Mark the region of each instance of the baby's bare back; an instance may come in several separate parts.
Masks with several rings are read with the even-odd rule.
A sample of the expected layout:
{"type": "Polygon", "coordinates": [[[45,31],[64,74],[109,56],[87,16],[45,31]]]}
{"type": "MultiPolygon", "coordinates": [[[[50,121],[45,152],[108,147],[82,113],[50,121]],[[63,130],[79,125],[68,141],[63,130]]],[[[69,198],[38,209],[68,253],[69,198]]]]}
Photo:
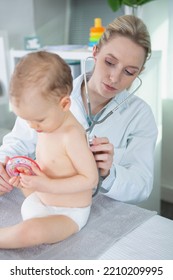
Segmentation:
{"type": "MultiPolygon", "coordinates": [[[[51,133],[40,133],[38,136],[38,140],[36,154],[37,163],[38,163],[41,169],[49,178],[56,179],[62,179],[71,177],[78,174],[77,172],[73,165],[73,164],[66,151],[64,141],[64,134],[67,138],[67,130],[65,134],[63,128],[62,130],[58,130],[51,133]]],[[[49,205],[69,207],[85,207],[91,203],[92,193],[91,189],[86,191],[76,192],[72,193],[56,194],[43,193],[39,192],[38,194],[43,203],[49,205]]],[[[79,126],[78,129],[82,130],[81,131],[82,138],[84,133],[83,128],[79,126]]],[[[80,144],[80,139],[70,139],[73,141],[79,141],[80,144]]],[[[68,136],[70,138],[70,131],[68,136]]],[[[81,188],[82,191],[82,185],[81,188]]]]}

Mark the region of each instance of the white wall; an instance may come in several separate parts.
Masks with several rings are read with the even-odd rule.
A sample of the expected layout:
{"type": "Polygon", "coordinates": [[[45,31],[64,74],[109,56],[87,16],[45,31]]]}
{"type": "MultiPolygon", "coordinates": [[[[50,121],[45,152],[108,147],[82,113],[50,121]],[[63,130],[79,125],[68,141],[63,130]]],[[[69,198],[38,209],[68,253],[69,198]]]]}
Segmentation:
{"type": "Polygon", "coordinates": [[[161,196],[163,200],[173,203],[173,98],[171,99],[164,99],[163,102],[163,127],[162,146],[162,183],[161,196]]]}
{"type": "Polygon", "coordinates": [[[31,0],[0,0],[0,30],[3,30],[7,32],[9,41],[9,44],[11,48],[21,48],[21,50],[24,46],[24,41],[23,39],[26,35],[35,33],[34,23],[33,12],[33,1],[31,0]]]}
{"type": "Polygon", "coordinates": [[[162,95],[162,153],[161,184],[161,199],[173,203],[173,144],[173,104],[173,73],[172,69],[173,57],[173,28],[172,30],[173,22],[172,12],[173,10],[173,0],[158,0],[150,3],[151,11],[146,7],[145,19],[149,24],[151,30],[152,36],[153,48],[162,50],[162,68],[161,66],[162,73],[162,89],[161,87],[162,95]],[[155,13],[153,17],[152,13],[154,9],[155,5],[155,13]]]}
{"type": "MultiPolygon", "coordinates": [[[[1,64],[0,83],[2,93],[8,95],[8,83],[10,76],[9,63],[9,49],[24,49],[24,38],[28,36],[33,36],[35,35],[40,37],[40,40],[43,45],[52,44],[62,44],[66,43],[67,37],[66,31],[67,27],[66,17],[67,13],[67,8],[71,0],[4,0],[0,0],[0,36],[5,39],[5,44],[6,57],[3,57],[4,54],[0,53],[0,62],[5,59],[7,62],[7,67],[2,67],[2,62],[1,64]],[[2,78],[3,82],[1,82],[2,78]]],[[[0,127],[6,127],[11,128],[14,122],[14,117],[9,114],[8,104],[8,100],[6,97],[5,103],[2,104],[2,99],[0,96],[0,127]]]]}
{"type": "Polygon", "coordinates": [[[6,31],[8,35],[9,44],[10,48],[19,49],[24,49],[24,37],[29,36],[37,35],[40,37],[42,44],[64,44],[67,36],[65,32],[67,21],[66,23],[67,8],[70,0],[7,0],[0,0],[0,30],[6,31]]]}
{"type": "Polygon", "coordinates": [[[168,57],[167,78],[165,85],[166,85],[166,90],[167,90],[164,96],[163,103],[163,133],[162,156],[162,191],[161,195],[163,200],[173,203],[173,131],[173,76],[172,66],[173,60],[173,29],[172,31],[173,21],[172,15],[173,7],[173,2],[172,0],[168,0],[168,7],[169,27],[168,48],[167,53],[168,57]]]}
{"type": "Polygon", "coordinates": [[[89,0],[85,1],[77,0],[71,0],[71,17],[70,22],[69,43],[72,44],[80,44],[87,45],[89,41],[89,35],[90,29],[94,24],[94,18],[100,17],[102,20],[102,25],[105,26],[108,24],[116,17],[123,14],[123,7],[118,11],[114,12],[112,11],[107,2],[107,0],[89,0]]]}
{"type": "MultiPolygon", "coordinates": [[[[173,0],[159,0],[155,11],[156,15],[160,15],[152,18],[150,25],[152,29],[152,35],[153,45],[155,49],[162,49],[163,56],[162,63],[162,126],[162,157],[161,180],[161,199],[173,203],[173,139],[173,77],[172,65],[173,61],[173,28],[172,30],[173,22],[172,12],[173,10],[173,0]]],[[[150,12],[151,11],[147,11],[147,18],[149,21],[150,12]]],[[[154,2],[151,3],[154,5],[154,2]]]]}
{"type": "Polygon", "coordinates": [[[157,50],[162,51],[162,64],[161,68],[162,74],[161,72],[162,82],[161,88],[162,94],[162,98],[163,98],[168,95],[167,84],[167,79],[168,65],[167,67],[168,59],[168,54],[167,50],[168,46],[169,26],[169,16],[168,18],[169,10],[169,0],[155,0],[143,6],[143,19],[147,25],[148,28],[151,36],[152,48],[153,50],[157,50]]]}
{"type": "Polygon", "coordinates": [[[165,93],[165,97],[173,99],[173,73],[172,69],[173,55],[173,22],[173,18],[172,14],[173,10],[173,2],[172,0],[168,0],[168,8],[169,26],[169,31],[168,46],[167,51],[168,57],[168,61],[171,63],[168,63],[167,79],[166,83],[168,84],[168,91],[166,95],[165,93]]]}
{"type": "Polygon", "coordinates": [[[69,24],[68,19],[68,11],[70,3],[70,1],[68,0],[58,0],[60,1],[54,0],[34,0],[34,17],[35,27],[37,35],[41,38],[41,42],[43,46],[46,45],[54,45],[63,44],[67,43],[67,37],[68,37],[66,33],[68,29],[67,28],[67,24],[69,24]]]}

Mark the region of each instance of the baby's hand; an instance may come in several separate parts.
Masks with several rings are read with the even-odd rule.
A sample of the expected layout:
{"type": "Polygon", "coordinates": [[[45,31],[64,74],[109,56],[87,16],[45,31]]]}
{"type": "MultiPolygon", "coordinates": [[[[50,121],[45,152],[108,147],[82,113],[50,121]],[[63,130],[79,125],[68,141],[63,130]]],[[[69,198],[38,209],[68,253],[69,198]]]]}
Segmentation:
{"type": "Polygon", "coordinates": [[[31,175],[31,173],[29,169],[25,167],[18,167],[16,168],[19,173],[22,174],[20,173],[27,175],[31,175]]]}
{"type": "Polygon", "coordinates": [[[32,163],[31,166],[32,170],[36,176],[47,177],[41,170],[39,167],[32,163]]]}
{"type": "Polygon", "coordinates": [[[35,191],[39,191],[43,192],[47,191],[44,189],[47,188],[49,184],[48,182],[50,179],[37,167],[33,164],[31,165],[33,172],[36,174],[31,176],[23,173],[20,174],[20,183],[22,186],[23,187],[29,189],[33,189],[35,191]]]}

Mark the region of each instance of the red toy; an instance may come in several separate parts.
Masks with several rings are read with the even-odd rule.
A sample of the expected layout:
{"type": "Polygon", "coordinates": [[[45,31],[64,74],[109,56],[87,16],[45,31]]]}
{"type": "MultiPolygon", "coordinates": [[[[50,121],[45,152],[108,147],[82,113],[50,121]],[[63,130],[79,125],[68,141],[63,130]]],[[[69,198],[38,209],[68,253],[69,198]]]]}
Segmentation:
{"type": "Polygon", "coordinates": [[[35,175],[35,174],[32,169],[31,165],[33,164],[37,167],[39,168],[38,164],[33,160],[30,158],[23,156],[16,156],[8,159],[6,166],[6,170],[9,176],[11,177],[15,176],[19,176],[21,172],[27,175],[35,175]]]}

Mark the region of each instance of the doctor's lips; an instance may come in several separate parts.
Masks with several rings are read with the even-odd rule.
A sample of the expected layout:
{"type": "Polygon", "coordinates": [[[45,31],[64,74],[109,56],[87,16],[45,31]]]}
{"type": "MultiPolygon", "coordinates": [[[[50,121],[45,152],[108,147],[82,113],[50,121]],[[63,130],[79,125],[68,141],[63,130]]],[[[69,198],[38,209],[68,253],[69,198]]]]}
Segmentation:
{"type": "Polygon", "coordinates": [[[103,84],[107,90],[113,92],[119,90],[117,88],[113,87],[110,85],[103,83],[103,84]]]}
{"type": "Polygon", "coordinates": [[[36,128],[36,132],[40,133],[44,131],[41,130],[37,130],[36,128]]]}

